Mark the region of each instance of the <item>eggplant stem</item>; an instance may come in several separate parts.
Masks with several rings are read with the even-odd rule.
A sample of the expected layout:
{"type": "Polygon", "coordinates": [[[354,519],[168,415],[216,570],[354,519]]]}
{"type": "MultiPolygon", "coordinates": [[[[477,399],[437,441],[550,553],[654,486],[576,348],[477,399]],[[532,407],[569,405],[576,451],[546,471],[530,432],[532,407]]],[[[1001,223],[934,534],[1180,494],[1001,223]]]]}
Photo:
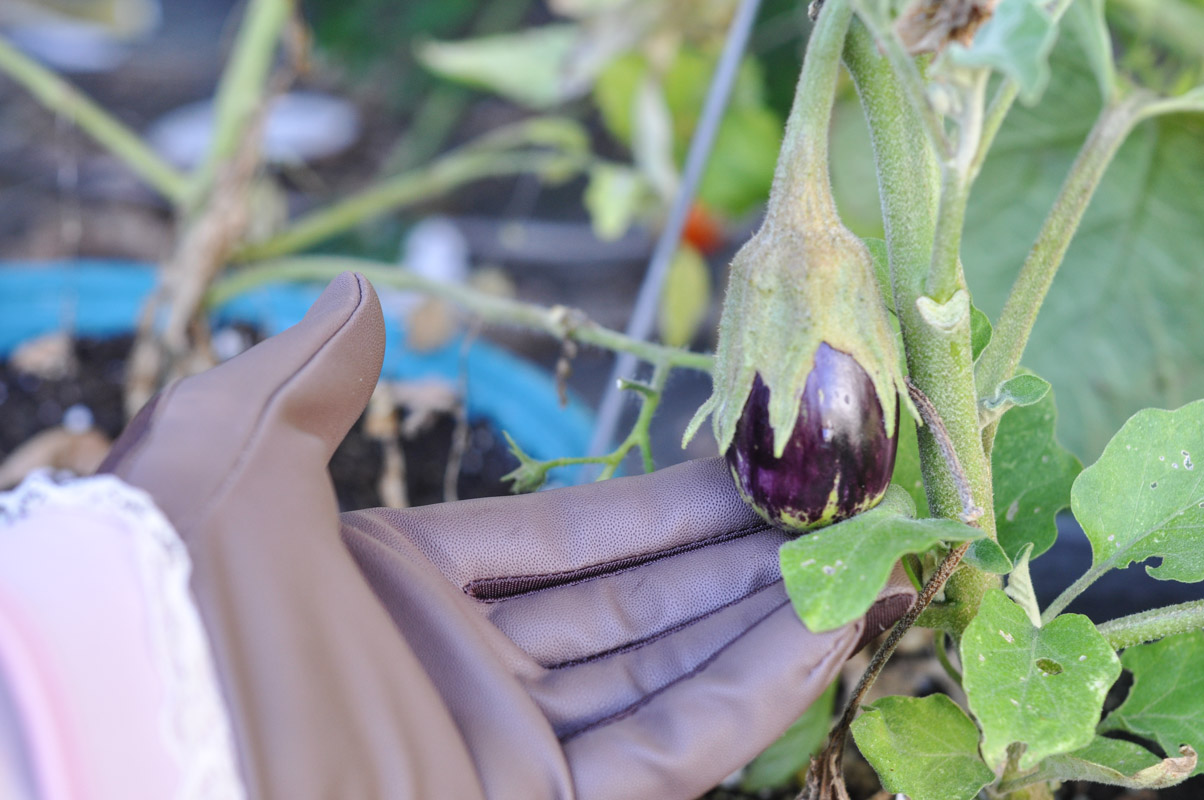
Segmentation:
{"type": "Polygon", "coordinates": [[[961,520],[970,525],[982,516],[983,510],[975,504],[970,483],[959,461],[951,438],[934,405],[924,393],[910,378],[906,376],[905,380],[910,395],[924,422],[928,427],[950,471],[962,505],[961,520]]]}

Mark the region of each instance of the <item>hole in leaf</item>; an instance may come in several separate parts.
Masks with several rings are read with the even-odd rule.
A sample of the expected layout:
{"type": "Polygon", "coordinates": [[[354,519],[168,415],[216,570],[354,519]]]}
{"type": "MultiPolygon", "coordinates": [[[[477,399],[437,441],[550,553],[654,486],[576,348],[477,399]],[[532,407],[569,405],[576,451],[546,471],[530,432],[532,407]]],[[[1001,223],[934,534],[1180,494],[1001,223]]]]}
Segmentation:
{"type": "Polygon", "coordinates": [[[1056,675],[1063,672],[1063,667],[1056,661],[1046,658],[1041,658],[1036,660],[1036,666],[1044,675],[1056,675]]]}

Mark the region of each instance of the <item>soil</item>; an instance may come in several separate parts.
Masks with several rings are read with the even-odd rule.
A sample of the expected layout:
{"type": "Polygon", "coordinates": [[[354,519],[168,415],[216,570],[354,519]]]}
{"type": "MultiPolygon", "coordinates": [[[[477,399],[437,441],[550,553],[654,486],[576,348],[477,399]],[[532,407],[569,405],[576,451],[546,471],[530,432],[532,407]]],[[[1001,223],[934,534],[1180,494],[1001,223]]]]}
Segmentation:
{"type": "MultiPolygon", "coordinates": [[[[14,370],[7,361],[0,363],[0,461],[37,432],[60,424],[69,408],[82,406],[90,412],[95,427],[113,440],[123,428],[122,383],[125,358],[133,341],[130,335],[105,339],[79,339],[74,343],[77,367],[69,376],[53,380],[14,370]]],[[[453,413],[439,414],[430,425],[410,439],[399,438],[406,465],[407,495],[412,506],[444,501],[444,477],[457,425],[453,413]]],[[[507,495],[508,487],[500,478],[518,465],[495,426],[488,419],[469,422],[457,485],[459,499],[507,495]]],[[[341,510],[349,510],[381,506],[377,483],[382,461],[381,443],[363,434],[361,417],[331,459],[330,468],[341,510]]],[[[242,334],[257,338],[251,331],[242,334]]]]}

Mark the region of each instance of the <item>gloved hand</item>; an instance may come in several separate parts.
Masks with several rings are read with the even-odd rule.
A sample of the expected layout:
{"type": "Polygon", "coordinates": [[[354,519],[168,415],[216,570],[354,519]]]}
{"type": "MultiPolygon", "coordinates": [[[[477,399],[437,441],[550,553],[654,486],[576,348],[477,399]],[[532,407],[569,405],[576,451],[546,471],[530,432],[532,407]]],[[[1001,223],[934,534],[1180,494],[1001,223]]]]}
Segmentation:
{"type": "Polygon", "coordinates": [[[780,583],[776,551],[785,536],[767,527],[742,503],[721,460],[702,460],[643,476],[517,497],[467,501],[413,509],[360,511],[339,516],[325,464],[366,404],[379,373],[385,336],[378,301],[366,279],[348,272],[333,282],[301,323],[217,368],[169,387],[132,421],[104,468],[150,493],[180,533],[194,562],[193,590],[210,638],[251,796],[278,798],[691,798],[705,791],[769,744],[813,701],[862,642],[891,624],[915,597],[906,581],[892,581],[866,619],[820,636],[807,631],[796,617],[780,583]]]}

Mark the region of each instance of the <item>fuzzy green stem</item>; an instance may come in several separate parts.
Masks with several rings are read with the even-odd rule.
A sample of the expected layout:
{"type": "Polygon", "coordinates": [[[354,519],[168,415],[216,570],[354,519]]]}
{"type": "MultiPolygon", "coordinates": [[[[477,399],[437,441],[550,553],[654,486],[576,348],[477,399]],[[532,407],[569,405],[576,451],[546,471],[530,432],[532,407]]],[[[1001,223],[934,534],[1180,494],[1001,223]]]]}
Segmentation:
{"type": "Polygon", "coordinates": [[[830,184],[828,143],[830,122],[840,64],[840,54],[852,14],[848,0],[826,0],[811,32],[791,111],[787,121],[782,150],[775,173],[767,217],[771,219],[779,215],[783,203],[803,205],[803,210],[797,217],[819,225],[838,224],[838,215],[830,184]]]}
{"type": "Polygon", "coordinates": [[[1080,151],[1015,282],[995,327],[990,344],[981,355],[977,368],[977,385],[980,396],[990,392],[1002,381],[1012,376],[1018,366],[1041,306],[1078,226],[1107,167],[1132,128],[1144,115],[1153,97],[1146,92],[1136,92],[1124,101],[1105,107],[1080,151]]]}
{"type": "Polygon", "coordinates": [[[256,115],[266,100],[266,87],[282,32],[294,8],[293,0],[251,0],[239,29],[230,57],[222,74],[215,99],[215,117],[213,134],[205,158],[194,173],[190,187],[190,203],[199,204],[211,189],[221,165],[230,161],[238,151],[256,115]]]}
{"type": "MultiPolygon", "coordinates": [[[[845,47],[845,61],[854,79],[869,125],[876,158],[896,309],[899,313],[911,380],[929,397],[945,424],[977,505],[985,511],[978,524],[994,538],[995,528],[989,465],[981,444],[970,350],[968,317],[949,332],[939,331],[925,322],[915,302],[924,295],[933,260],[937,226],[939,179],[937,162],[910,101],[889,61],[880,54],[873,38],[863,25],[854,21],[845,47]]],[[[958,634],[975,614],[983,592],[999,583],[997,578],[966,565],[952,576],[945,588],[946,603],[930,607],[926,620],[935,616],[945,619],[942,627],[958,634]]],[[[932,515],[957,519],[963,510],[963,503],[950,470],[933,435],[925,427],[919,429],[921,466],[932,515]]]]}
{"type": "Polygon", "coordinates": [[[1204,629],[1204,600],[1196,600],[1146,611],[1106,622],[1096,627],[1114,649],[1120,650],[1139,644],[1195,630],[1204,629]]]}
{"type": "Polygon", "coordinates": [[[949,157],[953,152],[941,116],[933,106],[926,90],[925,82],[916,61],[906,53],[901,42],[887,23],[870,9],[866,8],[864,0],[853,0],[858,17],[873,39],[876,47],[893,69],[895,80],[894,90],[909,101],[915,115],[911,122],[923,133],[932,152],[943,158],[949,157]]]}
{"type": "Polygon", "coordinates": [[[279,257],[300,251],[375,217],[447,192],[472,181],[529,173],[560,176],[578,171],[584,163],[581,155],[554,151],[506,153],[491,149],[470,149],[451,153],[422,168],[393,177],[295,221],[284,231],[270,238],[242,246],[234,255],[235,261],[254,261],[279,257]]]}
{"type": "Polygon", "coordinates": [[[62,78],[26,56],[0,36],[0,70],[25,89],[47,109],[68,119],[123,163],[140,178],[177,206],[185,201],[187,194],[187,178],[155,153],[137,134],[62,78]]]}
{"type": "Polygon", "coordinates": [[[206,298],[208,306],[218,305],[256,287],[275,282],[329,281],[344,271],[357,271],[377,285],[418,292],[445,299],[463,308],[487,323],[522,326],[559,338],[632,354],[655,365],[665,365],[709,372],[714,364],[711,356],[630,338],[621,333],[597,325],[581,313],[559,306],[550,308],[485,294],[463,285],[435,281],[394,265],[354,258],[331,256],[311,256],[263,263],[231,273],[214,284],[206,298]]]}

